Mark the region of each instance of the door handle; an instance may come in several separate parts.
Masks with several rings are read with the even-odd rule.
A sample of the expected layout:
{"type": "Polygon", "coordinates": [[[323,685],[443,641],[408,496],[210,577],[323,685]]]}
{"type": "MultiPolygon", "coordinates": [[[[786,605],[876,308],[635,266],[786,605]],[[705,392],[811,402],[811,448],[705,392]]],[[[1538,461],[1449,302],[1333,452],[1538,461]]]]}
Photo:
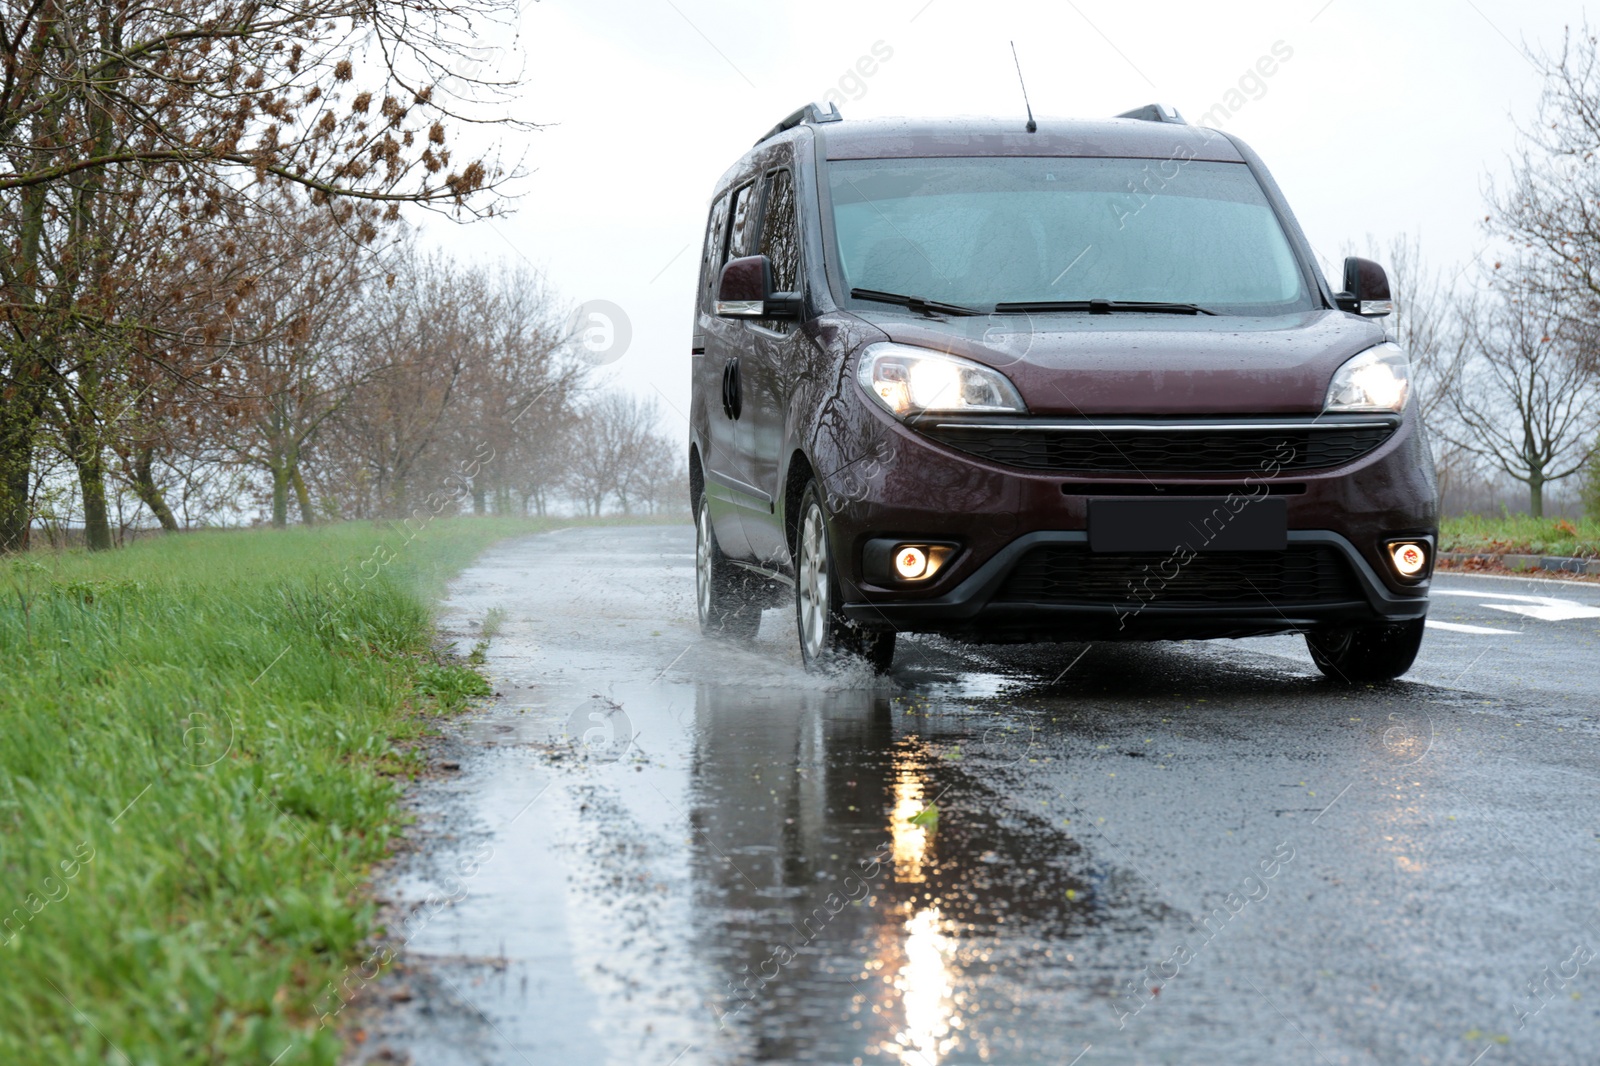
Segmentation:
{"type": "Polygon", "coordinates": [[[742,390],[738,359],[735,357],[728,360],[724,368],[722,382],[722,403],[725,414],[732,420],[738,420],[742,410],[742,390]]]}

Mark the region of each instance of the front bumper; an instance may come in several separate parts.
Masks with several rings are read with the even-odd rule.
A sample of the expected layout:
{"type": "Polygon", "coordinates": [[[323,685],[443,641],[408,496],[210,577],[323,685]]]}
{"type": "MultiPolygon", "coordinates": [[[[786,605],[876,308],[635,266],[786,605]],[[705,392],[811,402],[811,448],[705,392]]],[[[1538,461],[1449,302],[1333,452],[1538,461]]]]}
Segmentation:
{"type": "MultiPolygon", "coordinates": [[[[1233,476],[1173,474],[1162,470],[1085,474],[1028,469],[973,454],[895,420],[862,395],[854,416],[832,420],[833,435],[819,436],[813,462],[827,495],[842,613],[865,628],[942,633],[978,641],[1097,639],[1196,639],[1270,634],[1424,618],[1428,583],[1401,580],[1390,566],[1383,545],[1393,537],[1431,538],[1437,531],[1437,493],[1430,450],[1413,408],[1383,443],[1340,465],[1278,471],[1240,469],[1233,476]],[[1262,484],[1285,501],[1290,549],[1316,550],[1339,563],[1342,581],[1299,599],[1288,581],[1283,594],[1260,595],[1240,584],[1237,595],[1218,595],[1214,586],[1197,602],[1178,595],[1128,596],[1121,581],[1107,579],[1116,561],[1097,557],[1089,595],[1075,596],[1074,568],[1063,568],[1050,597],[1031,601],[1010,579],[1040,545],[1088,551],[1089,506],[1096,497],[1128,494],[1219,498],[1241,485],[1262,484]],[[949,543],[960,547],[934,578],[913,587],[875,577],[865,563],[866,547],[879,538],[949,543]]],[[[1238,560],[1247,570],[1257,567],[1257,556],[1238,560]]],[[[1226,570],[1226,560],[1210,559],[1212,567],[1226,570]]]]}
{"type": "Polygon", "coordinates": [[[998,596],[1030,550],[1044,546],[1061,546],[1088,552],[1088,537],[1085,531],[1036,531],[1014,539],[953,589],[935,598],[916,601],[843,603],[841,611],[862,628],[941,633],[967,640],[994,643],[1036,641],[1198,639],[1253,636],[1419,619],[1427,614],[1426,586],[1399,593],[1391,591],[1353,544],[1337,532],[1295,529],[1289,532],[1289,549],[1328,548],[1348,569],[1350,595],[1308,603],[1280,602],[1267,595],[1246,596],[1227,603],[1166,602],[1161,582],[1136,593],[1131,572],[1127,595],[1105,602],[1029,602],[1014,595],[998,596]]]}

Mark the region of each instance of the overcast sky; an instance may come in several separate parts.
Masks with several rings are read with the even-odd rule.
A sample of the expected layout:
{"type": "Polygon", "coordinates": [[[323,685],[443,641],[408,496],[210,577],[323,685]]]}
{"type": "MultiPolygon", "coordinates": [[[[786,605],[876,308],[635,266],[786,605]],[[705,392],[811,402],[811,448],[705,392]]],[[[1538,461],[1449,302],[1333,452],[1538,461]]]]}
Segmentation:
{"type": "Polygon", "coordinates": [[[1522,49],[1559,47],[1563,26],[1581,24],[1585,5],[1565,0],[1278,0],[1236,3],[1086,0],[956,2],[951,0],[761,2],[726,0],[526,0],[516,34],[486,29],[485,45],[513,47],[496,69],[525,75],[515,114],[546,128],[506,141],[528,171],[513,216],[463,227],[432,222],[427,235],[464,257],[488,263],[521,256],[540,269],[570,303],[605,299],[625,310],[633,333],[627,352],[605,370],[612,380],[662,400],[665,428],[682,434],[687,403],[692,295],[710,189],[720,174],[770,126],[803,103],[837,92],[843,116],[1023,115],[1009,41],[1015,40],[1036,116],[1101,117],[1159,100],[1196,122],[1218,104],[1243,104],[1218,125],[1245,138],[1270,167],[1327,269],[1348,243],[1385,245],[1394,234],[1418,234],[1428,261],[1455,273],[1483,248],[1484,187],[1516,145],[1515,125],[1532,117],[1541,83],[1522,49]],[[1256,65],[1276,47],[1281,59],[1263,79],[1256,65]]]}

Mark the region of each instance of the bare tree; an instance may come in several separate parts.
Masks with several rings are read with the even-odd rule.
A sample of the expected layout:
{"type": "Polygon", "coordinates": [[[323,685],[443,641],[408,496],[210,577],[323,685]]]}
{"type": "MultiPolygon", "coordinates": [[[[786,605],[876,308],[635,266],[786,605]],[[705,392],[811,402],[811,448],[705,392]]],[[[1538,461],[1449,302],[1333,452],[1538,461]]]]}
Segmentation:
{"type": "Polygon", "coordinates": [[[1491,190],[1490,230],[1511,240],[1521,250],[1528,287],[1567,298],[1573,315],[1600,304],[1600,43],[1586,23],[1575,31],[1568,27],[1559,52],[1531,56],[1545,76],[1537,122],[1522,132],[1523,144],[1508,185],[1491,190]]]}
{"type": "Polygon", "coordinates": [[[1409,354],[1414,394],[1422,419],[1430,429],[1438,430],[1449,416],[1448,387],[1456,377],[1465,358],[1465,332],[1459,319],[1457,304],[1448,282],[1423,257],[1420,239],[1410,234],[1399,234],[1390,241],[1386,257],[1397,308],[1389,327],[1397,342],[1409,354]]]}
{"type": "Polygon", "coordinates": [[[636,493],[646,506],[650,514],[662,514],[682,509],[689,496],[687,465],[684,456],[685,449],[663,435],[656,435],[652,439],[643,456],[638,473],[639,488],[636,493]]]}
{"type": "Polygon", "coordinates": [[[234,204],[252,210],[260,189],[284,185],[298,187],[361,240],[374,235],[373,221],[351,207],[354,201],[375,205],[392,221],[406,202],[471,211],[506,176],[490,160],[450,160],[444,121],[459,118],[460,80],[446,69],[476,14],[514,8],[511,0],[480,0],[470,7],[441,0],[262,0],[241,5],[225,0],[174,0],[154,6],[103,0],[0,0],[0,257],[0,545],[2,551],[25,542],[36,438],[53,406],[59,446],[68,449],[79,476],[91,548],[109,547],[104,482],[104,411],[118,403],[129,356],[160,362],[150,337],[179,327],[126,315],[123,234],[184,236],[187,228],[219,218],[234,204]]]}
{"type": "Polygon", "coordinates": [[[353,501],[353,517],[403,516],[445,476],[433,468],[453,430],[448,421],[459,405],[459,392],[474,360],[482,358],[481,277],[460,277],[447,257],[413,251],[401,262],[391,284],[373,289],[361,312],[371,318],[359,357],[368,380],[344,408],[331,432],[339,438],[337,446],[344,456],[342,480],[347,492],[359,482],[362,498],[353,501]]]}
{"type": "Polygon", "coordinates": [[[1420,238],[1402,233],[1392,239],[1385,254],[1397,305],[1390,329],[1397,342],[1409,353],[1415,401],[1432,448],[1439,488],[1441,509],[1447,507],[1465,484],[1478,478],[1479,457],[1454,442],[1460,435],[1454,417],[1453,391],[1459,386],[1467,356],[1469,330],[1461,318],[1458,296],[1453,290],[1454,277],[1447,279],[1424,259],[1420,238]]]}
{"type": "Polygon", "coordinates": [[[1456,386],[1448,392],[1453,419],[1452,441],[1528,488],[1530,514],[1543,516],[1544,486],[1581,472],[1595,451],[1595,434],[1600,425],[1600,380],[1594,370],[1599,335],[1594,323],[1576,320],[1564,313],[1560,297],[1512,275],[1501,280],[1485,298],[1463,305],[1462,316],[1468,331],[1466,357],[1456,386]]]}
{"type": "Polygon", "coordinates": [[[591,516],[603,513],[606,501],[613,497],[625,515],[649,496],[648,481],[652,470],[660,470],[656,460],[661,444],[657,431],[660,410],[654,399],[641,399],[618,389],[602,393],[582,410],[574,438],[568,476],[568,489],[591,516]]]}
{"type": "Polygon", "coordinates": [[[390,284],[369,286],[350,314],[370,323],[353,359],[371,370],[330,423],[312,476],[349,516],[402,515],[442,487],[463,500],[470,495],[474,511],[522,511],[558,477],[551,459],[564,460],[563,436],[573,425],[575,404],[590,368],[573,353],[554,295],[530,272],[502,265],[467,269],[446,256],[421,254],[412,249],[397,262],[390,284]],[[468,483],[463,491],[454,481],[458,476],[468,483]]]}
{"type": "Polygon", "coordinates": [[[534,487],[549,479],[542,453],[571,428],[574,404],[587,379],[590,365],[576,358],[555,295],[537,274],[522,265],[484,271],[479,282],[481,335],[473,340],[480,353],[469,365],[452,425],[456,431],[448,446],[456,456],[489,454],[486,460],[473,464],[477,470],[472,486],[475,513],[486,513],[491,502],[496,513],[512,513],[512,495],[524,496],[515,509],[523,512],[534,487]]]}
{"type": "Polygon", "coordinates": [[[292,491],[305,524],[317,517],[303,475],[303,466],[323,428],[366,382],[385,368],[355,354],[368,343],[361,318],[350,313],[366,289],[384,286],[391,259],[370,253],[362,243],[350,239],[323,213],[287,205],[256,231],[280,251],[271,271],[253,286],[238,316],[249,321],[255,338],[244,347],[240,387],[247,399],[247,429],[232,435],[227,443],[239,460],[265,471],[272,480],[271,521],[282,529],[287,523],[288,500],[292,491]]]}
{"type": "Polygon", "coordinates": [[[521,501],[521,514],[546,515],[554,500],[566,485],[578,429],[578,414],[570,409],[566,416],[551,425],[541,435],[519,434],[508,460],[510,482],[521,501]]]}

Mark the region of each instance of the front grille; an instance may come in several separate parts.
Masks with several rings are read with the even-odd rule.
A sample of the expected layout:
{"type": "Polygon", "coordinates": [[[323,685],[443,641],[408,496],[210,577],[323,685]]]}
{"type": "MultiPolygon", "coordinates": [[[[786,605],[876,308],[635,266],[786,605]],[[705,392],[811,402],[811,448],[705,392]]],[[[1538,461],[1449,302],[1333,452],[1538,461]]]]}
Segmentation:
{"type": "Polygon", "coordinates": [[[1227,428],[1142,426],[1098,428],[1090,425],[1028,427],[1025,422],[1015,426],[968,426],[944,423],[923,430],[940,442],[995,463],[1030,470],[1084,474],[1223,474],[1260,473],[1272,470],[1306,470],[1344,465],[1375,449],[1393,433],[1395,426],[1382,423],[1351,425],[1309,423],[1295,428],[1227,428]]]}
{"type": "Polygon", "coordinates": [[[1224,604],[1238,606],[1297,606],[1360,600],[1363,596],[1346,560],[1333,548],[1319,545],[1293,545],[1281,552],[1199,552],[1181,566],[1171,553],[1095,553],[1080,545],[1043,545],[1029,550],[1007,578],[994,599],[999,602],[1047,604],[1193,606],[1224,604]]]}

